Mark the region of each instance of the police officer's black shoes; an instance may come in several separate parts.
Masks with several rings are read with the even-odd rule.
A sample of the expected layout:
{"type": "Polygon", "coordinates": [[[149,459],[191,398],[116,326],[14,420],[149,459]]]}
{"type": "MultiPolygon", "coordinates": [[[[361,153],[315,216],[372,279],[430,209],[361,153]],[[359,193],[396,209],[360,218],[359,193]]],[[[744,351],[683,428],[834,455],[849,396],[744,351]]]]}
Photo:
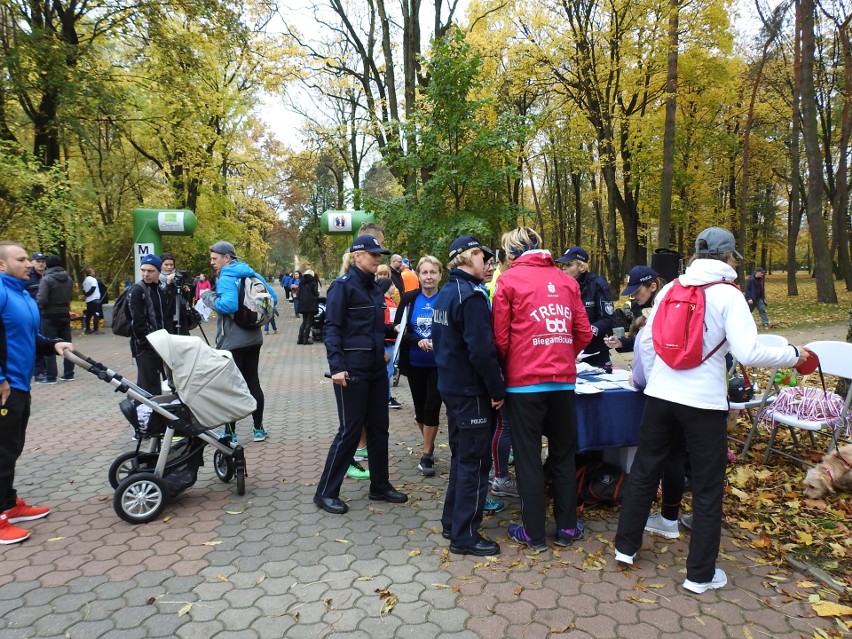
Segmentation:
{"type": "Polygon", "coordinates": [[[348,510],[348,506],[342,501],[336,498],[326,497],[316,494],[313,499],[315,504],[322,509],[331,514],[345,514],[348,510]]]}
{"type": "Polygon", "coordinates": [[[379,492],[370,491],[368,495],[369,499],[375,501],[385,501],[393,503],[405,503],[408,499],[407,495],[392,488],[387,490],[379,492]]]}
{"type": "Polygon", "coordinates": [[[499,544],[490,540],[480,537],[478,541],[473,545],[463,546],[456,545],[451,543],[449,547],[451,553],[464,555],[489,556],[500,554],[500,548],[499,544]]]}

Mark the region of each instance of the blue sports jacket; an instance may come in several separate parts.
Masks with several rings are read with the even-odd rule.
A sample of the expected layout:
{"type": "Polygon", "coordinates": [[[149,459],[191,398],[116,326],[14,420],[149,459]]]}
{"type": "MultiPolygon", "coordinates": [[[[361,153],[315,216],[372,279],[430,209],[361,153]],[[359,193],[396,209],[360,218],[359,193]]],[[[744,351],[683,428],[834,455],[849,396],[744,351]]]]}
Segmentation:
{"type": "Polygon", "coordinates": [[[216,347],[220,349],[229,350],[262,344],[263,339],[260,327],[249,329],[240,328],[233,320],[233,315],[239,308],[239,289],[242,278],[254,276],[262,281],[273,298],[275,305],[279,302],[274,290],[259,273],[255,272],[247,263],[239,261],[233,261],[223,267],[217,277],[215,291],[206,291],[202,293],[202,300],[217,311],[219,317],[217,325],[216,347]]]}
{"type": "Polygon", "coordinates": [[[11,387],[24,392],[30,392],[36,354],[49,355],[55,352],[53,346],[58,340],[51,340],[39,334],[40,324],[40,316],[38,308],[28,291],[28,282],[17,279],[4,273],[0,273],[0,383],[7,381],[11,387]]]}

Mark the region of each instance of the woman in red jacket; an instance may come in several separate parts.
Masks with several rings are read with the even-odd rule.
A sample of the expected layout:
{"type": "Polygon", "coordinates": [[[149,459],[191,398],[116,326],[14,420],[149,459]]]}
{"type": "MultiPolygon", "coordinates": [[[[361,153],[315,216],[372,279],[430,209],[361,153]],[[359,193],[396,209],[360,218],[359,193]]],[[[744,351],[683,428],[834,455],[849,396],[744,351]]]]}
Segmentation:
{"type": "Polygon", "coordinates": [[[510,269],[502,274],[494,295],[492,317],[496,347],[502,363],[507,392],[505,405],[512,428],[512,440],[523,523],[510,525],[508,531],[510,537],[536,551],[546,550],[545,525],[544,476],[541,461],[541,437],[548,437],[549,464],[553,474],[554,515],[556,522],[556,545],[567,546],[582,535],[583,527],[576,517],[576,483],[574,458],[577,438],[577,428],[574,401],[574,387],[576,380],[575,356],[591,341],[592,332],[577,282],[557,267],[549,251],[541,249],[541,238],[534,230],[522,227],[504,234],[501,245],[513,259],[510,269]]]}

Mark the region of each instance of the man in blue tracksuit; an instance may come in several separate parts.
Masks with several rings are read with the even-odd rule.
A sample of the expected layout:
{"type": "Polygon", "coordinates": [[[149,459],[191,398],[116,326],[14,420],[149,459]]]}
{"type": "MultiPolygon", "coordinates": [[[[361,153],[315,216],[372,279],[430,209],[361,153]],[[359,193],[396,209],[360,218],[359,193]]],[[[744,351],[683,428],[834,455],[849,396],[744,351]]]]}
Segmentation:
{"type": "MultiPolygon", "coordinates": [[[[242,328],[234,321],[233,314],[240,309],[240,288],[245,277],[256,277],[261,280],[277,306],[278,298],[274,290],[259,273],[255,272],[248,264],[239,260],[232,243],[225,241],[218,241],[210,247],[211,265],[217,273],[215,290],[203,291],[201,299],[207,306],[216,310],[218,315],[216,339],[216,348],[231,351],[234,361],[244,378],[251,394],[258,404],[253,414],[253,441],[264,441],[268,435],[263,422],[264,408],[264,395],[260,384],[258,371],[260,350],[263,342],[261,327],[242,328]]],[[[233,423],[225,430],[231,433],[233,443],[237,442],[233,423]]]]}
{"type": "Polygon", "coordinates": [[[478,531],[482,521],[483,506],[488,492],[494,414],[503,404],[505,389],[494,343],[487,292],[481,286],[486,273],[486,264],[494,255],[472,236],[461,236],[450,247],[449,280],[438,294],[433,306],[432,339],[438,373],[438,389],[447,408],[451,454],[450,475],[442,518],[443,537],[451,540],[450,551],[456,554],[495,555],[501,551],[498,544],[481,536],[478,531]]]}
{"type": "Polygon", "coordinates": [[[30,506],[17,496],[14,485],[16,463],[23,450],[31,403],[30,388],[36,353],[43,356],[61,354],[64,350],[73,348],[73,344],[59,340],[49,340],[39,333],[40,317],[36,303],[30,296],[27,290],[30,269],[32,265],[27,252],[19,243],[0,240],[0,544],[10,544],[22,541],[30,536],[29,531],[14,525],[16,522],[36,520],[49,515],[50,508],[30,506]]]}
{"type": "Polygon", "coordinates": [[[389,385],[385,359],[385,338],[395,333],[387,331],[384,316],[384,295],[375,280],[375,274],[383,254],[389,254],[377,239],[369,235],[362,235],[355,240],[349,250],[350,267],[347,273],[337,278],[329,288],[327,294],[324,342],[336,400],[340,425],[330,448],[313,502],[330,514],[345,514],[349,507],[339,497],[343,480],[355,453],[362,430],[366,431],[370,473],[369,500],[405,503],[408,496],[396,490],[389,481],[388,458],[389,419],[388,414],[389,385]]]}

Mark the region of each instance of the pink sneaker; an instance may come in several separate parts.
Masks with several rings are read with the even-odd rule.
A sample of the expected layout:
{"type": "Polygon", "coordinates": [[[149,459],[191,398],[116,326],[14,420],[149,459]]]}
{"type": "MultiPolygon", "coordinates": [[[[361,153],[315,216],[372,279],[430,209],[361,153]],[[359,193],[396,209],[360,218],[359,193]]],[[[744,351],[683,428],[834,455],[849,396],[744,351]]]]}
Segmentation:
{"type": "Polygon", "coordinates": [[[29,506],[21,499],[17,497],[15,506],[3,513],[7,517],[10,524],[22,521],[27,521],[39,519],[47,516],[50,512],[50,507],[41,507],[29,506]]]}
{"type": "Polygon", "coordinates": [[[0,514],[0,545],[6,545],[21,542],[30,536],[30,531],[17,527],[10,523],[6,514],[0,514]]]}

